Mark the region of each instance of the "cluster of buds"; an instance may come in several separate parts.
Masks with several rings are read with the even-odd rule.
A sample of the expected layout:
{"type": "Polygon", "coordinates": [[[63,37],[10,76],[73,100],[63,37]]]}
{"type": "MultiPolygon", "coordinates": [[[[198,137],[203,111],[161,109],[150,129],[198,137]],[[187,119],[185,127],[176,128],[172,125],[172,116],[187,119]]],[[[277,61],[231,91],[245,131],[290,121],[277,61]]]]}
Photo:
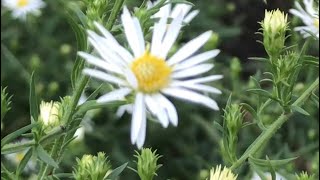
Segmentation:
{"type": "Polygon", "coordinates": [[[301,64],[299,60],[299,55],[295,52],[287,52],[286,54],[282,55],[274,62],[273,67],[273,81],[274,83],[277,88],[275,93],[278,99],[284,103],[281,105],[285,106],[289,104],[291,100],[292,96],[292,93],[294,89],[294,85],[296,80],[296,75],[301,65],[301,64]]]}
{"type": "Polygon", "coordinates": [[[157,162],[160,157],[162,157],[157,154],[156,155],[156,151],[152,152],[152,150],[148,148],[144,149],[143,148],[140,155],[137,151],[137,155],[136,156],[138,160],[137,163],[137,171],[139,176],[141,180],[151,180],[156,175],[156,171],[162,166],[160,165],[158,165],[157,162]]]}
{"type": "Polygon", "coordinates": [[[108,5],[110,4],[109,0],[84,0],[85,5],[87,9],[86,10],[86,15],[88,19],[88,27],[93,30],[94,26],[93,22],[96,21],[102,24],[103,24],[108,21],[104,18],[108,17],[107,15],[108,9],[108,5]]]}
{"type": "Polygon", "coordinates": [[[239,131],[242,127],[243,123],[243,116],[244,116],[243,112],[242,112],[239,104],[234,104],[228,103],[224,111],[224,129],[223,140],[220,146],[222,155],[227,162],[232,163],[236,161],[237,159],[236,155],[237,149],[238,133],[239,131]]]}
{"type": "Polygon", "coordinates": [[[86,179],[95,180],[99,180],[104,179],[112,172],[110,163],[107,159],[107,158],[103,152],[99,152],[96,156],[88,155],[84,155],[81,159],[77,159],[77,166],[74,171],[73,175],[76,180],[82,180],[86,179]]]}
{"type": "Polygon", "coordinates": [[[263,33],[263,42],[265,49],[270,57],[277,57],[285,46],[286,32],[288,29],[287,14],[283,13],[279,9],[269,12],[270,11],[265,11],[265,16],[264,20],[260,23],[262,27],[263,33]]]}

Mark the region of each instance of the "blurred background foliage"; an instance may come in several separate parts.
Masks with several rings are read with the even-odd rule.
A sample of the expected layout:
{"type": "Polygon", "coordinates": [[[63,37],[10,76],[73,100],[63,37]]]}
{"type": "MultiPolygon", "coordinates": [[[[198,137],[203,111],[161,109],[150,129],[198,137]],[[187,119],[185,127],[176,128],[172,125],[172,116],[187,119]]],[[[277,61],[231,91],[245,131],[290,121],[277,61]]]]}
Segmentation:
{"type": "MultiPolygon", "coordinates": [[[[7,92],[13,95],[11,109],[4,120],[1,134],[2,138],[7,134],[29,123],[28,90],[30,75],[35,69],[37,80],[36,91],[44,101],[56,100],[65,95],[69,95],[71,91],[70,76],[76,53],[76,45],[75,36],[67,21],[62,8],[54,1],[46,1],[47,5],[40,17],[31,17],[25,22],[11,19],[10,14],[2,9],[1,14],[1,87],[7,87],[7,92]]],[[[249,57],[265,57],[265,52],[262,45],[256,41],[263,38],[259,35],[255,34],[261,26],[257,23],[263,19],[265,9],[273,9],[278,8],[286,12],[293,6],[293,0],[283,1],[269,0],[267,5],[261,0],[199,0],[190,2],[195,4],[194,8],[200,10],[200,14],[184,30],[180,43],[184,43],[207,30],[212,30],[218,35],[206,45],[205,49],[219,48],[223,52],[214,60],[215,66],[211,73],[224,75],[224,80],[211,84],[223,90],[223,95],[214,97],[223,109],[231,92],[233,102],[245,102],[254,105],[257,98],[245,91],[254,85],[249,76],[260,76],[265,64],[250,60],[249,57]]],[[[179,119],[179,124],[178,128],[170,127],[164,130],[159,124],[149,121],[145,146],[154,148],[163,156],[159,161],[163,165],[159,170],[157,179],[199,179],[207,173],[205,170],[223,162],[219,148],[220,134],[213,124],[214,120],[221,124],[223,112],[214,112],[201,106],[174,100],[174,104],[178,107],[179,119]]],[[[127,114],[120,119],[115,116],[116,109],[106,108],[89,113],[95,115],[89,120],[93,130],[86,131],[84,139],[73,143],[68,150],[63,161],[61,171],[66,172],[71,172],[76,158],[85,154],[95,154],[99,151],[104,151],[110,158],[114,168],[128,161],[131,167],[135,167],[133,155],[136,147],[130,144],[130,125],[131,117],[127,114]]],[[[308,103],[306,109],[312,116],[295,115],[274,137],[266,146],[265,151],[260,153],[263,157],[267,155],[271,159],[299,156],[293,163],[279,170],[285,175],[306,170],[314,173],[318,171],[319,143],[319,134],[318,107],[312,103],[308,103]]],[[[239,138],[239,156],[260,133],[260,129],[253,124],[241,130],[239,138]]],[[[308,83],[318,75],[318,69],[306,67],[301,75],[301,83],[294,89],[297,93],[302,91],[308,83]]],[[[274,105],[264,116],[266,123],[273,122],[280,110],[274,105]]],[[[318,42],[312,41],[307,53],[317,56],[319,47],[318,42]]],[[[300,46],[305,41],[293,31],[293,35],[288,39],[288,45],[298,41],[300,46]]],[[[132,171],[128,169],[122,175],[123,179],[138,179],[137,175],[132,171]]],[[[92,80],[86,91],[87,95],[100,85],[98,81],[92,80]]],[[[126,4],[130,8],[141,5],[142,1],[134,0],[127,0],[126,4]]],[[[241,179],[246,175],[250,176],[250,169],[246,166],[239,171],[241,179]]],[[[293,19],[290,15],[290,28],[300,23],[299,19],[293,19]]],[[[253,122],[248,113],[245,117],[245,122],[253,122]]]]}

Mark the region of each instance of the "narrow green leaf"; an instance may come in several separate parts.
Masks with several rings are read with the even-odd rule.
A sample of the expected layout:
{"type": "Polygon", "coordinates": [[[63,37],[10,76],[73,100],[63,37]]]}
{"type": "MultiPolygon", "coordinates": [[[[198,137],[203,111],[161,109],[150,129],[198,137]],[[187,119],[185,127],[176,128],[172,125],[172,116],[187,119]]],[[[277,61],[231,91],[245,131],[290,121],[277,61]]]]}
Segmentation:
{"type": "Polygon", "coordinates": [[[73,12],[79,20],[83,26],[84,27],[88,26],[87,25],[88,19],[86,15],[82,12],[77,3],[71,2],[66,6],[67,11],[69,12],[73,12]]]}
{"type": "Polygon", "coordinates": [[[105,107],[111,108],[113,107],[117,107],[122,105],[126,102],[124,101],[117,101],[105,103],[99,103],[95,100],[91,100],[93,101],[88,101],[81,105],[79,107],[77,111],[77,113],[81,114],[93,109],[97,109],[105,107]]]}
{"type": "Polygon", "coordinates": [[[37,123],[33,123],[33,124],[28,125],[13,132],[4,137],[1,141],[1,148],[8,143],[9,143],[24,133],[30,130],[34,127],[38,125],[37,123]]]}
{"type": "Polygon", "coordinates": [[[102,84],[87,98],[86,102],[87,101],[93,100],[98,96],[99,92],[103,86],[103,84],[102,84]]]}
{"type": "Polygon", "coordinates": [[[246,103],[242,103],[240,104],[241,106],[242,107],[252,115],[258,125],[261,130],[265,130],[266,128],[261,121],[257,113],[252,106],[246,103]]]}
{"type": "Polygon", "coordinates": [[[34,75],[34,71],[31,76],[30,85],[30,92],[29,99],[30,113],[31,117],[36,121],[38,120],[39,110],[39,104],[38,99],[36,93],[35,84],[34,75]]]}
{"type": "Polygon", "coordinates": [[[17,168],[16,172],[16,176],[19,176],[21,172],[23,172],[24,169],[27,164],[31,158],[33,153],[33,148],[30,148],[24,156],[17,168]]]}
{"type": "Polygon", "coordinates": [[[286,165],[292,161],[296,159],[297,159],[297,157],[285,159],[279,160],[267,160],[254,158],[254,157],[250,155],[249,157],[249,161],[250,161],[256,165],[260,166],[261,167],[270,167],[270,163],[273,167],[277,167],[286,165]]]}
{"type": "Polygon", "coordinates": [[[213,125],[216,129],[222,133],[224,133],[224,129],[218,122],[214,121],[213,125]]]}
{"type": "Polygon", "coordinates": [[[257,88],[261,88],[259,81],[254,77],[252,76],[250,76],[250,80],[252,80],[255,84],[257,88]]]}
{"type": "Polygon", "coordinates": [[[168,3],[173,4],[187,4],[193,6],[194,6],[194,4],[188,1],[184,0],[169,0],[171,1],[164,3],[166,4],[170,4],[168,3]]]}
{"type": "Polygon", "coordinates": [[[310,116],[310,114],[302,108],[298,106],[291,106],[291,109],[295,112],[297,112],[307,116],[310,116]]]}
{"type": "Polygon", "coordinates": [[[258,57],[250,57],[247,59],[252,60],[263,62],[266,62],[270,61],[266,58],[258,57]]]}
{"type": "Polygon", "coordinates": [[[108,29],[106,30],[111,30],[116,20],[119,13],[120,12],[123,5],[125,1],[126,0],[116,0],[114,6],[112,7],[112,11],[107,22],[106,28],[108,29]]]}
{"type": "MultiPolygon", "coordinates": [[[[69,10],[68,12],[68,7],[66,11],[67,20],[73,31],[75,35],[77,44],[77,51],[83,51],[87,49],[87,44],[86,35],[85,31],[75,18],[73,16],[70,12],[76,12],[73,10],[69,10]]],[[[77,55],[74,66],[73,67],[71,75],[71,83],[73,88],[75,88],[76,85],[75,84],[84,66],[84,60],[77,55]]],[[[78,19],[79,17],[81,22],[81,16],[78,15],[78,19]]]]}
{"type": "Polygon", "coordinates": [[[123,170],[127,167],[128,163],[124,163],[124,164],[118,167],[111,172],[107,177],[107,179],[116,180],[117,177],[121,174],[123,170]]]}
{"type": "Polygon", "coordinates": [[[31,141],[20,143],[12,143],[4,145],[1,149],[1,154],[10,154],[22,151],[30,147],[35,145],[35,143],[32,139],[31,141]]]}
{"type": "Polygon", "coordinates": [[[251,89],[247,90],[247,91],[261,96],[269,98],[273,98],[271,94],[267,91],[262,89],[251,89]]]}
{"type": "Polygon", "coordinates": [[[50,165],[56,168],[59,168],[58,164],[51,158],[49,154],[45,151],[41,145],[38,145],[36,149],[37,154],[40,160],[41,160],[49,165],[50,165]]]}

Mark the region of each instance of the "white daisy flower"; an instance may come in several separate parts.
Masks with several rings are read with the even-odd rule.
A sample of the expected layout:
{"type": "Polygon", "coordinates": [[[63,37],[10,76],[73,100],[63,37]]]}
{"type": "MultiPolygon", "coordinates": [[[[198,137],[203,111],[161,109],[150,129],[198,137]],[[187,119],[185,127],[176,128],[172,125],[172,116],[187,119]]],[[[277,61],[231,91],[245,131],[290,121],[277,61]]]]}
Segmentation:
{"type": "MultiPolygon", "coordinates": [[[[254,173],[251,179],[252,180],[261,180],[260,176],[255,172],[254,173]]],[[[285,178],[281,175],[278,173],[276,173],[276,180],[286,180],[286,178],[285,178]]],[[[264,175],[267,179],[268,180],[272,180],[272,177],[270,173],[264,173],[264,175]]]]}
{"type": "Polygon", "coordinates": [[[314,0],[303,0],[303,4],[304,2],[305,9],[303,9],[301,5],[300,5],[296,0],[295,5],[297,9],[290,9],[290,12],[294,15],[298,17],[302,20],[305,25],[305,26],[296,27],[295,30],[300,32],[305,38],[310,36],[311,35],[310,33],[314,34],[318,39],[319,37],[319,13],[318,11],[319,7],[315,8],[314,5],[314,0]]]}
{"type": "Polygon", "coordinates": [[[12,15],[14,18],[18,18],[24,20],[26,19],[27,14],[31,14],[38,15],[40,14],[40,9],[44,7],[45,5],[45,3],[41,0],[2,0],[2,5],[12,11],[12,15]]]}
{"type": "Polygon", "coordinates": [[[121,18],[127,40],[132,52],[132,53],[119,44],[115,38],[100,24],[94,23],[103,36],[101,36],[89,30],[88,33],[88,39],[100,56],[99,57],[83,52],[78,52],[88,63],[97,67],[99,69],[87,68],[83,70],[84,74],[107,82],[118,86],[119,87],[103,96],[98,99],[99,104],[119,100],[123,100],[127,97],[134,101],[127,104],[133,104],[132,109],[131,142],[141,148],[144,144],[146,132],[146,123],[147,113],[154,115],[165,129],[171,122],[174,126],[178,126],[178,116],[175,106],[164,95],[170,96],[204,105],[214,110],[219,110],[217,103],[213,100],[195,91],[203,91],[220,95],[221,91],[213,87],[202,84],[223,78],[221,75],[214,75],[196,78],[195,77],[211,70],[214,65],[205,62],[219,54],[220,50],[213,50],[198,55],[194,55],[208,40],[213,32],[209,31],[190,41],[172,56],[169,58],[168,53],[176,40],[182,27],[183,15],[176,16],[167,29],[167,17],[163,17],[155,24],[150,48],[147,48],[141,28],[140,24],[137,18],[131,16],[127,8],[125,7],[121,18]]]}
{"type": "MultiPolygon", "coordinates": [[[[160,8],[159,12],[158,12],[152,17],[156,18],[167,17],[173,18],[177,18],[180,12],[181,12],[184,19],[183,22],[185,23],[189,23],[198,15],[199,11],[200,10],[194,10],[190,12],[190,11],[192,8],[192,6],[187,4],[176,4],[172,9],[172,4],[168,4],[160,8]]],[[[154,2],[148,1],[147,6],[149,9],[151,8],[160,2],[162,0],[158,0],[154,2]]]]}

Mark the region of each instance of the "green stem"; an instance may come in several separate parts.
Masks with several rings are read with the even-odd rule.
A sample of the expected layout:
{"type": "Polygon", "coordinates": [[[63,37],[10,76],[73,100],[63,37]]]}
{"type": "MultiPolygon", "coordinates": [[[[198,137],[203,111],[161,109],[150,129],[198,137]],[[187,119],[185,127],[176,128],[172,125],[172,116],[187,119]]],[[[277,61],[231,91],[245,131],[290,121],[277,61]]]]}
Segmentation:
{"type": "Polygon", "coordinates": [[[295,106],[299,106],[304,103],[305,100],[311,95],[313,94],[311,93],[319,87],[319,76],[310,86],[292,105],[295,106]]]}
{"type": "MultiPolygon", "coordinates": [[[[82,76],[73,95],[71,99],[71,103],[67,109],[70,110],[62,117],[63,122],[66,122],[66,125],[69,126],[71,122],[72,118],[73,115],[77,106],[78,102],[85,87],[88,82],[89,78],[88,76],[82,76]]],[[[51,154],[53,159],[59,159],[59,155],[60,157],[62,153],[61,150],[61,143],[57,143],[59,142],[63,142],[62,145],[66,140],[66,139],[62,137],[61,137],[53,146],[51,154]]],[[[42,171],[41,170],[38,177],[45,177],[52,168],[47,164],[46,164],[42,171]]]]}
{"type": "Polygon", "coordinates": [[[119,13],[124,3],[124,0],[116,0],[115,4],[107,22],[106,28],[107,28],[110,32],[116,20],[117,16],[119,13]]]}
{"type": "MultiPolygon", "coordinates": [[[[248,148],[245,152],[231,167],[232,170],[234,170],[241,166],[247,159],[249,156],[254,154],[260,149],[262,145],[266,142],[276,133],[278,129],[280,129],[285,122],[294,114],[292,113],[286,113],[288,114],[283,114],[258,137],[248,148]]],[[[293,104],[294,106],[298,106],[302,104],[311,94],[319,85],[319,78],[317,78],[310,86],[293,104]]]]}

